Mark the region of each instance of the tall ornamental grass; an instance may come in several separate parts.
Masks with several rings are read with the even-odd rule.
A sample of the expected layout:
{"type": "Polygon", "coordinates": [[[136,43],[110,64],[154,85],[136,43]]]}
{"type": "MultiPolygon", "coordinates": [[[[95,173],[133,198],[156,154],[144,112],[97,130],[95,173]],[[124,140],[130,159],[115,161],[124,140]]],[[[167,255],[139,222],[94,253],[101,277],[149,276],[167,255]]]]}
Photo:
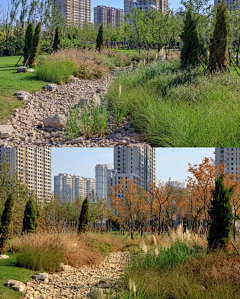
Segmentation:
{"type": "Polygon", "coordinates": [[[109,104],[109,108],[113,111],[119,111],[124,117],[128,117],[132,122],[137,130],[143,134],[147,142],[156,147],[219,147],[230,146],[237,147],[240,143],[240,83],[239,78],[220,73],[213,76],[209,75],[204,76],[198,69],[193,69],[189,71],[180,71],[178,62],[164,62],[162,63],[156,63],[146,67],[142,65],[132,72],[126,72],[120,75],[110,87],[108,91],[107,99],[109,104]],[[121,101],[119,101],[119,86],[122,87],[121,101]]]}

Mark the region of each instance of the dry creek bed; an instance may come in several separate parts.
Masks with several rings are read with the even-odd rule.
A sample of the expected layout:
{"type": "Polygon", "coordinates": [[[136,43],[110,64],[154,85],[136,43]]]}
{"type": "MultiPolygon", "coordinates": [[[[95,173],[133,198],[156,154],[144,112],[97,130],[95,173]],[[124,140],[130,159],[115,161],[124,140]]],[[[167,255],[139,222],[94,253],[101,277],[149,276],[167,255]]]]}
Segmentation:
{"type": "Polygon", "coordinates": [[[43,90],[33,93],[27,101],[24,109],[15,109],[12,114],[10,119],[7,124],[13,127],[11,134],[6,138],[0,139],[0,147],[35,147],[39,146],[50,147],[104,147],[125,146],[129,147],[146,145],[140,135],[135,132],[132,124],[125,119],[119,129],[110,117],[108,121],[108,135],[102,138],[96,137],[86,138],[82,136],[72,140],[66,140],[65,135],[63,130],[55,129],[47,130],[43,125],[43,121],[47,118],[56,114],[68,115],[71,107],[80,103],[86,102],[90,106],[95,94],[99,93],[104,103],[104,95],[107,91],[109,84],[115,75],[111,74],[107,78],[95,80],[81,80],[77,78],[72,78],[72,82],[64,85],[57,85],[55,91],[43,90]]]}
{"type": "Polygon", "coordinates": [[[116,252],[109,255],[102,264],[95,266],[89,266],[78,268],[69,267],[71,268],[58,273],[48,275],[48,278],[43,281],[39,281],[38,279],[33,279],[28,282],[24,298],[44,299],[43,298],[49,299],[64,298],[90,298],[95,299],[102,298],[116,298],[116,294],[122,290],[122,286],[120,277],[123,272],[123,268],[127,264],[129,257],[129,252],[116,252]]]}

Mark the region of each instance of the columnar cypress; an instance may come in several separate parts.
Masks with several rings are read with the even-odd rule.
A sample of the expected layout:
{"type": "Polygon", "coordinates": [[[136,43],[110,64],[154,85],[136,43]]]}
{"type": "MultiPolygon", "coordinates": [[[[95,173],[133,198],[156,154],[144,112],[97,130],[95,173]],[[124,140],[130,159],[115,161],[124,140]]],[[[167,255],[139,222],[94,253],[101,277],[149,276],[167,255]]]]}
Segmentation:
{"type": "Polygon", "coordinates": [[[102,50],[103,46],[103,25],[100,25],[98,32],[96,43],[96,49],[100,52],[102,50]]]}
{"type": "Polygon", "coordinates": [[[31,56],[29,60],[29,66],[31,67],[36,65],[36,62],[38,58],[40,52],[40,48],[41,30],[41,23],[38,23],[35,29],[34,35],[32,39],[32,43],[30,53],[31,51],[31,56]]]}
{"type": "Polygon", "coordinates": [[[227,4],[223,1],[217,5],[217,9],[216,20],[213,36],[211,39],[210,48],[209,67],[209,71],[212,73],[218,71],[230,71],[229,46],[229,34],[228,15],[228,11],[227,4]]]}
{"type": "Polygon", "coordinates": [[[10,193],[5,203],[5,205],[1,218],[0,237],[0,253],[2,254],[6,252],[7,242],[11,235],[11,226],[13,211],[14,197],[13,193],[10,193]]]}
{"type": "Polygon", "coordinates": [[[32,23],[29,23],[26,30],[25,36],[24,53],[24,63],[26,62],[30,53],[30,52],[32,41],[33,36],[34,32],[34,28],[32,23]]]}
{"type": "Polygon", "coordinates": [[[78,233],[83,233],[88,231],[89,225],[89,202],[87,197],[86,197],[83,202],[83,203],[79,219],[78,233]]]}
{"type": "Polygon", "coordinates": [[[59,49],[61,41],[61,35],[60,31],[59,26],[57,26],[55,32],[53,47],[53,51],[57,51],[59,49]]]}
{"type": "Polygon", "coordinates": [[[26,204],[25,210],[24,213],[23,225],[22,232],[25,233],[35,233],[37,228],[37,222],[36,215],[32,199],[29,199],[26,204]]]}
{"type": "Polygon", "coordinates": [[[208,236],[208,247],[210,250],[219,249],[225,249],[226,251],[233,225],[233,220],[232,209],[230,201],[233,194],[234,189],[233,187],[229,188],[224,186],[223,175],[220,175],[216,181],[215,188],[212,192],[213,196],[213,200],[211,202],[211,206],[209,211],[209,215],[211,218],[211,223],[208,236]]]}
{"type": "Polygon", "coordinates": [[[202,46],[201,43],[197,29],[199,18],[194,16],[191,9],[188,9],[186,16],[184,20],[184,24],[183,31],[181,35],[181,38],[183,42],[183,45],[181,53],[181,63],[182,67],[186,68],[190,67],[194,67],[199,64],[199,58],[201,55],[202,46]]]}

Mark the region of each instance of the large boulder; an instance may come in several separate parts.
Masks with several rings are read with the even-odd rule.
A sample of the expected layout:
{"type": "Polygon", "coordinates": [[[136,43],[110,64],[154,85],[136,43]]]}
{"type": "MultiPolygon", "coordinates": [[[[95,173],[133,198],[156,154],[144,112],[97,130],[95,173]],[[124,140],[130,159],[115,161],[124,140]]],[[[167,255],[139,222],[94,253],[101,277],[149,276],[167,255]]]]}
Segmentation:
{"type": "Polygon", "coordinates": [[[43,281],[48,278],[48,273],[38,273],[34,275],[33,274],[32,279],[37,279],[43,281]]]}
{"type": "Polygon", "coordinates": [[[16,91],[15,96],[17,96],[19,100],[22,100],[27,101],[32,97],[31,93],[25,91],[21,91],[21,90],[17,92],[16,91]]]}
{"type": "Polygon", "coordinates": [[[55,91],[57,89],[57,85],[55,84],[48,84],[43,87],[44,90],[52,91],[55,91]]]}
{"type": "Polygon", "coordinates": [[[2,254],[1,256],[0,254],[0,259],[9,259],[9,256],[4,254],[2,254]]]}
{"type": "Polygon", "coordinates": [[[12,135],[13,129],[12,125],[0,125],[0,139],[7,138],[8,138],[12,135]]]}
{"type": "Polygon", "coordinates": [[[45,119],[43,122],[45,128],[53,128],[60,129],[64,128],[67,122],[67,119],[65,115],[61,114],[56,114],[53,116],[51,116],[45,119]]]}
{"type": "Polygon", "coordinates": [[[18,66],[17,73],[23,72],[26,72],[27,71],[27,67],[23,66],[19,67],[18,66]]]}
{"type": "Polygon", "coordinates": [[[16,291],[24,293],[26,292],[26,285],[23,283],[19,281],[15,280],[8,280],[7,282],[7,286],[11,288],[16,291]]]}

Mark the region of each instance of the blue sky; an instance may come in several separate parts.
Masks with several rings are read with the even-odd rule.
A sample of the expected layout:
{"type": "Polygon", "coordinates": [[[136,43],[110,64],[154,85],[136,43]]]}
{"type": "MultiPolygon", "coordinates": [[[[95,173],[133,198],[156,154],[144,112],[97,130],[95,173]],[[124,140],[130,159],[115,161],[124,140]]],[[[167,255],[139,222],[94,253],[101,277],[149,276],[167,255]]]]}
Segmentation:
{"type": "MultiPolygon", "coordinates": [[[[93,8],[98,5],[113,6],[111,7],[122,8],[123,10],[124,6],[124,0],[92,0],[92,16],[93,14],[93,8]]],[[[169,0],[169,5],[171,10],[172,8],[176,10],[181,6],[180,4],[180,0],[169,0]]],[[[10,3],[10,0],[0,0],[0,4],[5,8],[7,8],[8,3],[10,3]]]]}
{"type": "MultiPolygon", "coordinates": [[[[52,174],[53,176],[59,173],[66,173],[79,175],[84,177],[95,178],[95,164],[113,164],[113,148],[52,148],[52,174]]],[[[167,181],[170,176],[172,180],[185,181],[188,174],[187,170],[189,161],[192,164],[200,164],[205,157],[214,157],[214,148],[156,148],[156,175],[157,179],[161,179],[163,181],[167,181]]]]}

